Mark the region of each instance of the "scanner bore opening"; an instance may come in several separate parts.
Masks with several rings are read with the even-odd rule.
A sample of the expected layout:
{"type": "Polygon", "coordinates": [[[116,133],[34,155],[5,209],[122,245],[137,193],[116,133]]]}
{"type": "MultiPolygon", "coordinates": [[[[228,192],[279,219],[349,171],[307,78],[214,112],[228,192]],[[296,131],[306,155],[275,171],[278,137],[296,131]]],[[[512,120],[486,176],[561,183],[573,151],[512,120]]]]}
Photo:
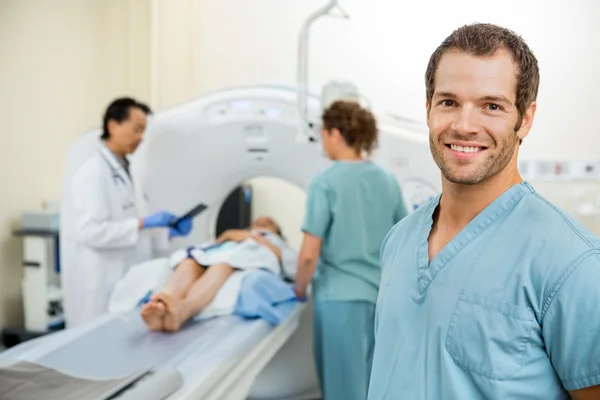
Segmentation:
{"type": "Polygon", "coordinates": [[[229,192],[219,210],[213,232],[216,237],[227,229],[247,229],[256,218],[263,216],[268,216],[274,219],[279,225],[283,235],[290,247],[296,250],[300,248],[302,241],[301,225],[304,217],[306,198],[306,193],[301,187],[284,179],[274,176],[262,175],[248,179],[229,192]]]}

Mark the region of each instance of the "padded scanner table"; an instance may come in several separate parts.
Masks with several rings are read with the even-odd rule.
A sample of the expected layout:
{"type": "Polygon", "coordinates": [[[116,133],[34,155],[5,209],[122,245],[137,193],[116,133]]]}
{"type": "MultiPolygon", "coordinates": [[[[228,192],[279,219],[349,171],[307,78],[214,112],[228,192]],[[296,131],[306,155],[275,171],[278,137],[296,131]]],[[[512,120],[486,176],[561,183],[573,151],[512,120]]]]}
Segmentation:
{"type": "MultiPolygon", "coordinates": [[[[61,375],[61,389],[71,385],[81,385],[81,380],[89,380],[90,399],[113,399],[118,400],[141,399],[153,400],[164,399],[172,400],[189,399],[245,399],[252,387],[255,378],[298,327],[300,316],[306,304],[289,303],[278,306],[292,308],[290,316],[278,326],[272,326],[262,319],[246,319],[233,315],[185,324],[178,333],[148,332],[137,310],[121,314],[106,315],[87,325],[59,332],[23,343],[0,355],[0,379],[20,369],[47,369],[44,374],[61,375]],[[103,396],[97,394],[97,387],[109,380],[103,396]]],[[[0,400],[13,399],[6,394],[0,387],[0,400]]],[[[32,383],[41,383],[42,375],[36,375],[32,383]]]]}

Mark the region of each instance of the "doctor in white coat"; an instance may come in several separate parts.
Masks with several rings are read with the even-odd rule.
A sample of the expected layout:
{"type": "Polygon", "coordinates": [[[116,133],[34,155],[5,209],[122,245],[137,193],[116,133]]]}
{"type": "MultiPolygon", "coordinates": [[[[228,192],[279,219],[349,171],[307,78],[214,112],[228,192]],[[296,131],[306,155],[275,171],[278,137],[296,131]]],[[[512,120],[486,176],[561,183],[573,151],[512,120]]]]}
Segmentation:
{"type": "Polygon", "coordinates": [[[107,312],[110,295],[116,284],[131,266],[153,258],[157,252],[167,250],[170,237],[188,234],[192,228],[190,219],[184,220],[175,228],[168,226],[176,217],[167,211],[159,211],[148,215],[147,197],[130,176],[127,155],[134,152],[141,142],[147,123],[147,116],[151,111],[149,107],[130,98],[121,98],[112,102],[106,110],[103,123],[102,145],[97,154],[86,162],[74,176],[70,192],[73,217],[66,238],[68,242],[62,272],[63,301],[67,328],[73,328],[107,312]]]}

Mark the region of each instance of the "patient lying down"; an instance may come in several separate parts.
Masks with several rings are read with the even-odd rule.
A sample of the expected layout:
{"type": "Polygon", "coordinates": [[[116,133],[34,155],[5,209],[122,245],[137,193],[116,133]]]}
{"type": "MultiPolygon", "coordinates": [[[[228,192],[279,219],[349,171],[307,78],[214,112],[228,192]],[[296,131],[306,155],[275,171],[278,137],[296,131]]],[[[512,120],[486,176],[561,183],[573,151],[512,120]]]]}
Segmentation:
{"type": "Polygon", "coordinates": [[[141,315],[149,330],[175,332],[189,319],[196,315],[209,305],[226,281],[236,270],[265,268],[277,273],[273,268],[279,269],[282,263],[283,243],[279,227],[273,219],[268,217],[261,217],[253,222],[250,230],[227,230],[210,246],[202,248],[189,248],[186,256],[176,267],[161,291],[153,295],[150,301],[141,308],[141,315]]]}

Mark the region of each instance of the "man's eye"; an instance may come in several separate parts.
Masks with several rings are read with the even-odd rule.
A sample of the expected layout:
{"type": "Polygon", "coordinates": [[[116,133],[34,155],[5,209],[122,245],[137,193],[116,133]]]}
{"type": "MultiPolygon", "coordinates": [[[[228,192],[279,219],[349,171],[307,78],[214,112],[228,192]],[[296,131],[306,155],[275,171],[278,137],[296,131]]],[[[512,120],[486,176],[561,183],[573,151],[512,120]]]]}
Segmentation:
{"type": "Polygon", "coordinates": [[[452,100],[444,100],[441,102],[442,106],[447,107],[451,107],[453,104],[452,100]]]}
{"type": "Polygon", "coordinates": [[[489,104],[488,107],[489,110],[494,111],[500,110],[502,108],[499,105],[495,104],[489,104]]]}

